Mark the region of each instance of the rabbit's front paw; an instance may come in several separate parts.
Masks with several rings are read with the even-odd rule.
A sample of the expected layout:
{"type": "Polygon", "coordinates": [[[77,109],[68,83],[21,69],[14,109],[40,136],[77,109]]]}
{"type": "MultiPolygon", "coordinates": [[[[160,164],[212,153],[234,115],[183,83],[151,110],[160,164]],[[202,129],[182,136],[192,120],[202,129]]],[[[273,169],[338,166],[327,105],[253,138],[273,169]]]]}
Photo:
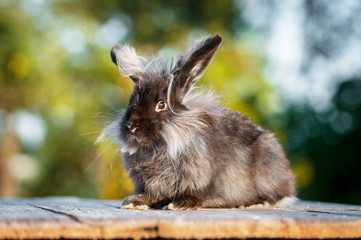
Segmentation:
{"type": "Polygon", "coordinates": [[[193,210],[202,207],[202,202],[200,199],[193,197],[189,196],[185,196],[176,199],[166,206],[165,209],[170,210],[193,210]]]}
{"type": "Polygon", "coordinates": [[[121,208],[126,209],[146,210],[148,210],[150,204],[148,198],[141,194],[137,195],[133,195],[126,198],[124,200],[122,204],[121,208]]]}

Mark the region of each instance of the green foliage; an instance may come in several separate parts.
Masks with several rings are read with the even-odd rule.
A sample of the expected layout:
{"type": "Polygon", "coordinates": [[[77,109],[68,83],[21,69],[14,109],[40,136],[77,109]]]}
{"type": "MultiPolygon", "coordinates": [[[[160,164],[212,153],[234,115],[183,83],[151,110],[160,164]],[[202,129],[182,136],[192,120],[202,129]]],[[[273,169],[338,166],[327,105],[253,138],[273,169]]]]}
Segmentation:
{"type": "MultiPolygon", "coordinates": [[[[15,186],[17,196],[72,195],[83,197],[120,198],[132,192],[132,186],[124,170],[119,150],[109,142],[92,145],[103,128],[119,115],[120,109],[125,108],[133,86],[132,81],[122,77],[110,59],[109,51],[116,42],[133,44],[141,55],[156,54],[175,57],[177,52],[186,48],[193,40],[202,35],[219,33],[224,39],[220,49],[199,84],[219,94],[222,104],[246,114],[264,127],[276,132],[277,136],[288,150],[293,167],[298,177],[300,196],[309,199],[357,202],[361,200],[360,189],[355,185],[357,173],[348,178],[348,173],[339,169],[360,169],[358,161],[360,154],[356,147],[359,142],[359,128],[355,127],[340,138],[334,138],[336,133],[328,129],[330,124],[342,131],[342,126],[320,120],[325,113],[315,113],[311,107],[293,106],[286,111],[282,98],[265,80],[263,69],[266,61],[263,55],[262,43],[242,20],[242,9],[233,1],[190,1],[141,0],[111,1],[82,0],[76,1],[31,1],[1,0],[0,5],[0,138],[0,151],[9,139],[5,133],[16,136],[18,146],[4,150],[12,153],[5,159],[0,153],[0,163],[6,162],[10,173],[6,184],[15,186]],[[45,134],[44,138],[29,144],[18,131],[19,119],[23,115],[37,117],[40,128],[45,134]],[[343,196],[333,197],[331,188],[326,185],[334,181],[343,196]]],[[[359,122],[359,104],[357,111],[350,113],[354,123],[359,122]]],[[[37,126],[29,124],[24,126],[32,135],[37,126]]]]}
{"type": "Polygon", "coordinates": [[[302,188],[300,195],[301,198],[322,201],[329,201],[359,204],[361,200],[361,190],[359,182],[359,174],[361,167],[361,150],[360,146],[361,138],[361,129],[360,125],[361,119],[361,78],[353,78],[345,81],[339,85],[338,89],[334,95],[331,104],[328,109],[321,111],[314,111],[311,106],[290,106],[288,123],[289,155],[292,156],[295,170],[302,188]]]}
{"type": "MultiPolygon", "coordinates": [[[[121,157],[117,149],[109,143],[93,144],[103,127],[117,117],[120,109],[126,107],[128,97],[132,89],[132,83],[129,79],[121,77],[109,58],[109,51],[113,44],[124,42],[134,44],[142,54],[152,54],[159,51],[168,56],[176,57],[176,53],[190,45],[194,39],[205,34],[220,33],[224,38],[222,49],[217,56],[200,84],[216,91],[229,106],[251,114],[260,123],[268,110],[264,111],[253,102],[243,99],[264,95],[276,95],[272,88],[265,83],[260,73],[264,62],[257,49],[250,44],[251,39],[246,35],[236,38],[234,24],[234,19],[239,19],[240,11],[231,1],[137,1],[39,1],[38,3],[29,1],[5,1],[1,3],[0,36],[2,43],[1,54],[6,57],[1,60],[0,105],[5,119],[9,119],[20,111],[26,111],[39,117],[45,122],[46,136],[40,144],[28,146],[21,141],[21,151],[34,159],[37,172],[31,179],[19,180],[21,196],[66,195],[74,195],[86,197],[119,198],[129,194],[133,188],[122,167],[121,157]]],[[[238,21],[238,30],[245,27],[238,21]]],[[[16,126],[10,130],[16,132],[16,126]]]]}

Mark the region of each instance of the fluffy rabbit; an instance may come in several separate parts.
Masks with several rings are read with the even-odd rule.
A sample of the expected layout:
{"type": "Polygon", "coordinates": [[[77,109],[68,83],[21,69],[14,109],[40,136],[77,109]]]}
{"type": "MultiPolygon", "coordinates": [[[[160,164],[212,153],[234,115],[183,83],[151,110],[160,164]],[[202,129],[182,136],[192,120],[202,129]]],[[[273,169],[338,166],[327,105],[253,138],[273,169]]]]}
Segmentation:
{"type": "Polygon", "coordinates": [[[104,131],[103,135],[113,135],[120,143],[126,169],[135,186],[135,195],[130,196],[123,201],[123,208],[148,209],[148,207],[170,209],[191,209],[207,207],[235,207],[266,203],[273,204],[287,196],[293,196],[295,189],[295,179],[281,146],[272,133],[254,124],[248,117],[218,105],[211,94],[194,91],[193,86],[202,75],[215,54],[222,41],[220,35],[214,37],[198,40],[173,63],[157,59],[150,61],[136,55],[135,50],[127,45],[115,45],[111,51],[111,58],[125,76],[129,76],[135,83],[134,90],[130,98],[128,107],[121,119],[114,122],[104,131]]]}

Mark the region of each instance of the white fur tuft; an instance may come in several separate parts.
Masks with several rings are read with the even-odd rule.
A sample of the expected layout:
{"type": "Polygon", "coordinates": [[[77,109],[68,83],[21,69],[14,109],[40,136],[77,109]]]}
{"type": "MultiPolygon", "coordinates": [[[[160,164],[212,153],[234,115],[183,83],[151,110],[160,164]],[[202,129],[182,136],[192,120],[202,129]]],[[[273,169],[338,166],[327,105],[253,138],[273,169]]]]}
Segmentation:
{"type": "Polygon", "coordinates": [[[196,149],[202,146],[202,136],[204,136],[207,125],[202,118],[205,113],[218,114],[216,110],[217,108],[217,97],[211,92],[194,91],[194,86],[191,90],[183,99],[183,104],[190,110],[183,112],[174,112],[170,103],[170,97],[173,78],[171,76],[167,94],[167,99],[170,109],[177,116],[171,120],[173,121],[165,124],[162,136],[167,144],[167,149],[168,155],[172,158],[176,158],[181,153],[183,153],[189,149],[196,149]]]}
{"type": "Polygon", "coordinates": [[[278,201],[275,205],[277,207],[288,207],[293,205],[299,201],[299,199],[297,197],[293,196],[287,196],[289,197],[285,197],[278,201]]]}
{"type": "Polygon", "coordinates": [[[117,64],[120,69],[124,74],[121,75],[126,76],[138,75],[141,74],[144,70],[146,65],[141,61],[143,59],[138,56],[133,48],[127,45],[117,45],[113,48],[113,52],[114,51],[116,56],[117,64]]]}
{"type": "Polygon", "coordinates": [[[167,144],[167,149],[168,155],[172,158],[176,158],[180,154],[185,152],[189,149],[194,149],[196,146],[201,145],[197,141],[197,136],[202,130],[206,125],[200,121],[198,121],[190,124],[184,123],[175,122],[166,124],[165,128],[162,135],[165,140],[167,144]]]}
{"type": "Polygon", "coordinates": [[[109,140],[114,144],[118,145],[122,153],[129,153],[129,155],[133,155],[137,150],[138,152],[138,148],[133,146],[130,146],[124,142],[120,139],[120,121],[121,117],[117,117],[119,118],[108,125],[108,126],[104,128],[100,135],[98,137],[94,144],[95,145],[107,140],[109,140]]]}
{"type": "Polygon", "coordinates": [[[116,120],[103,129],[101,133],[98,137],[94,144],[94,145],[99,144],[99,143],[108,139],[112,141],[112,143],[118,144],[118,145],[120,144],[120,140],[118,135],[119,131],[118,129],[119,127],[119,120],[116,120]]]}
{"type": "Polygon", "coordinates": [[[127,45],[115,45],[112,51],[115,53],[117,65],[121,71],[122,76],[126,77],[131,76],[135,76],[141,80],[145,78],[151,79],[158,76],[163,75],[167,75],[171,74],[171,70],[174,68],[173,63],[173,59],[168,60],[164,59],[156,58],[149,60],[143,57],[138,56],[133,48],[127,45]]]}

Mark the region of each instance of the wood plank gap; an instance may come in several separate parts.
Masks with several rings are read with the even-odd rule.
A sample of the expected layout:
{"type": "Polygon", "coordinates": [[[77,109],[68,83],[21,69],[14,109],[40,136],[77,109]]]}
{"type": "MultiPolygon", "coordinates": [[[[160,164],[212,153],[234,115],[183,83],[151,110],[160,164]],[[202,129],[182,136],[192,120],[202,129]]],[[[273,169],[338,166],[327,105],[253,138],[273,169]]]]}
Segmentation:
{"type": "Polygon", "coordinates": [[[105,205],[103,206],[111,207],[117,209],[121,209],[121,207],[119,206],[115,206],[111,204],[102,202],[101,204],[105,205]]]}
{"type": "Polygon", "coordinates": [[[351,217],[360,218],[361,216],[360,214],[356,214],[348,213],[341,212],[327,211],[313,210],[303,209],[307,212],[316,213],[320,213],[334,215],[347,216],[351,217]]]}
{"type": "Polygon", "coordinates": [[[44,207],[31,204],[29,204],[30,206],[40,209],[51,212],[53,213],[62,215],[67,217],[74,221],[78,222],[79,223],[83,224],[83,222],[77,217],[73,215],[59,211],[54,210],[49,208],[44,207]]]}

